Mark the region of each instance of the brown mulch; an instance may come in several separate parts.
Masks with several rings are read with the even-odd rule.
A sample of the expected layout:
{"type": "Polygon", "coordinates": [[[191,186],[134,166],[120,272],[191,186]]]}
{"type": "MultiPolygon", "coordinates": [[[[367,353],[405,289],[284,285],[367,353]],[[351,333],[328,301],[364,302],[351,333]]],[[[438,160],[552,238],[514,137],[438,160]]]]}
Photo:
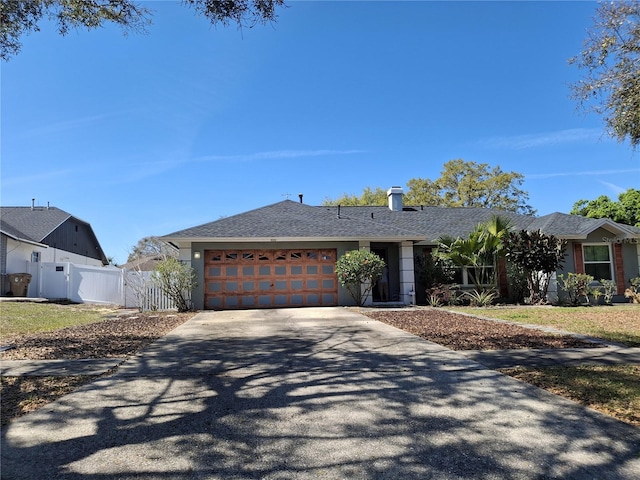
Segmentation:
{"type": "MultiPolygon", "coordinates": [[[[2,341],[3,345],[10,344],[16,347],[0,353],[0,360],[43,359],[120,358],[130,356],[191,318],[196,313],[157,312],[159,313],[137,313],[119,316],[94,323],[66,328],[50,332],[13,337],[2,341]]],[[[98,377],[91,376],[42,377],[1,377],[0,382],[1,414],[0,424],[5,425],[12,419],[33,411],[91,381],[98,377]]]]}
{"type": "Polygon", "coordinates": [[[123,358],[132,355],[142,348],[180,325],[193,316],[194,313],[159,312],[159,313],[139,313],[104,320],[99,322],[66,328],[49,332],[19,336],[3,340],[3,344],[11,345],[15,348],[0,353],[0,360],[13,360],[30,359],[34,360],[57,359],[123,358]]]}
{"type": "Polygon", "coordinates": [[[434,308],[430,309],[411,310],[367,311],[362,313],[372,318],[444,346],[453,350],[481,350],[591,348],[604,346],[600,344],[586,341],[567,335],[557,335],[508,323],[481,319],[465,315],[453,313],[434,308]]]}

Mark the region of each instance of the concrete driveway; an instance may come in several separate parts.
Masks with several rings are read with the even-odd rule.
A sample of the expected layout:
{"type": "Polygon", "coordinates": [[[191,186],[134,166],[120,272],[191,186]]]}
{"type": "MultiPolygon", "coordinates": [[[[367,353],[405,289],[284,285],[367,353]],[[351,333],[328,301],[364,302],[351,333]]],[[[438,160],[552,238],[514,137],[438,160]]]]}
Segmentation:
{"type": "Polygon", "coordinates": [[[122,479],[236,479],[379,478],[402,479],[623,479],[640,478],[640,430],[490,370],[451,351],[342,308],[307,308],[278,310],[201,313],[124,364],[115,375],[98,380],[5,428],[2,438],[2,478],[55,479],[59,478],[122,479]]]}

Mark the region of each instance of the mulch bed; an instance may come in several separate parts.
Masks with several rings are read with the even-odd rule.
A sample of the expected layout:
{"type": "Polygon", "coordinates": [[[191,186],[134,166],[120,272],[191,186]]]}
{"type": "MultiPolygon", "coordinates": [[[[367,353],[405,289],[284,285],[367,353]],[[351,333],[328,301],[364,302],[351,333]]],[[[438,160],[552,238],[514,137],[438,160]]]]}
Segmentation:
{"type": "Polygon", "coordinates": [[[477,318],[445,311],[441,309],[434,308],[430,309],[410,310],[368,311],[362,313],[372,318],[444,346],[453,350],[482,350],[591,348],[603,347],[601,344],[586,341],[567,335],[556,335],[508,323],[477,318]]]}
{"type": "Polygon", "coordinates": [[[4,340],[2,344],[11,344],[13,348],[0,353],[0,360],[13,360],[30,359],[35,360],[60,359],[123,358],[134,354],[139,350],[160,337],[166,334],[192,317],[194,313],[159,312],[136,314],[107,319],[99,322],[66,328],[50,332],[15,337],[4,340]]]}

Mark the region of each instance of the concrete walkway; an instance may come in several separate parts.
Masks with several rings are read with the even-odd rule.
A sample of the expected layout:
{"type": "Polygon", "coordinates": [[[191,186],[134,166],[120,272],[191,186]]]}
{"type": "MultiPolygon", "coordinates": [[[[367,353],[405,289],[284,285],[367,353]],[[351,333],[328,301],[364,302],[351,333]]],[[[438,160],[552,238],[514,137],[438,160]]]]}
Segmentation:
{"type": "Polygon", "coordinates": [[[314,478],[411,479],[544,479],[621,479],[640,478],[640,430],[498,373],[457,353],[342,308],[309,308],[280,310],[201,313],[120,366],[116,374],[90,383],[40,410],[12,422],[2,433],[2,478],[181,479],[301,479],[314,478]]]}
{"type": "Polygon", "coordinates": [[[4,360],[0,361],[0,375],[5,376],[62,376],[85,375],[101,375],[121,364],[125,359],[111,358],[104,359],[67,359],[45,360],[4,360]]]}

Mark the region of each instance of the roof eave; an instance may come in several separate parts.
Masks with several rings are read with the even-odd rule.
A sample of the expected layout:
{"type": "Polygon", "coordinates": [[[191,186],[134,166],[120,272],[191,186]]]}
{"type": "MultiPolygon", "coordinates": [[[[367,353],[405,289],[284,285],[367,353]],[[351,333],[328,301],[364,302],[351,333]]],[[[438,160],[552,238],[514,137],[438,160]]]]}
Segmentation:
{"type": "Polygon", "coordinates": [[[49,246],[35,241],[19,237],[9,233],[3,230],[0,230],[0,232],[10,238],[11,238],[16,241],[26,243],[37,246],[45,248],[49,248],[49,246]]]}
{"type": "Polygon", "coordinates": [[[166,236],[161,238],[165,241],[180,245],[192,243],[258,243],[313,242],[357,242],[361,241],[370,242],[395,242],[410,241],[414,242],[423,241],[425,238],[409,237],[404,236],[372,237],[178,237],[166,236]]]}

